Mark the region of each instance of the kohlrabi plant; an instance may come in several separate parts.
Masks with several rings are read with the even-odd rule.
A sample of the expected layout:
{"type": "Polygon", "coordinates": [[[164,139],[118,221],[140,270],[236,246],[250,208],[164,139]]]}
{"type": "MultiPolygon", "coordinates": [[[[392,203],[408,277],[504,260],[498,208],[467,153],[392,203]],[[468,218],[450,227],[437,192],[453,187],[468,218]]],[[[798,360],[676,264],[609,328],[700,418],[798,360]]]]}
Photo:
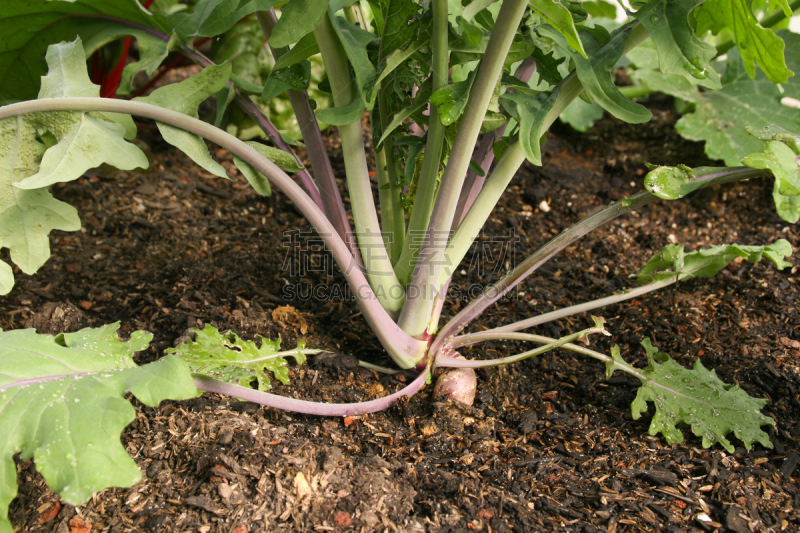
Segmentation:
{"type": "MultiPolygon", "coordinates": [[[[782,30],[776,33],[758,21],[790,17],[797,1],[653,0],[632,3],[626,22],[610,23],[615,7],[605,1],[535,0],[426,0],[288,0],[274,13],[275,0],[203,0],[187,4],[166,0],[145,8],[136,0],[4,0],[0,17],[0,181],[0,241],[21,273],[34,274],[50,256],[49,231],[80,229],[77,211],[49,194],[51,184],[74,180],[103,163],[129,170],[148,166],[147,157],[131,140],[137,135],[132,116],[154,120],[164,138],[210,173],[226,178],[225,169],[211,157],[206,140],[230,151],[239,170],[261,195],[277,188],[301,211],[319,234],[357,298],[358,307],[380,343],[399,368],[419,373],[403,390],[370,402],[338,405],[309,402],[270,394],[266,371],[282,382],[288,380],[287,355],[301,363],[312,350],[301,346],[285,351],[267,338],[254,343],[207,327],[155,363],[136,368],[130,354],[147,346],[148,334],[140,331],[121,343],[113,325],[52,337],[25,330],[0,333],[0,419],[6,435],[0,459],[0,531],[12,531],[4,516],[16,490],[13,454],[35,459],[47,482],[69,502],[79,503],[104,486],[133,484],[139,477],[116,437],[134,413],[123,397],[128,390],[146,404],[192,396],[198,388],[302,413],[339,416],[380,411],[423,387],[437,368],[449,369],[437,390],[468,403],[475,390],[474,368],[508,364],[560,347],[603,361],[609,376],[617,370],[635,375],[643,383],[631,409],[635,418],[655,404],[650,430],[672,443],[684,438],[676,425],[685,422],[707,447],[717,443],[732,451],[731,432],[747,447],[772,444],[761,428],[774,422],[759,412],[764,403],[723,382],[699,363],[689,371],[644,340],[649,365],[644,370],[625,363],[616,347],[609,356],[574,343],[606,330],[600,317],[589,328],[555,339],[521,331],[543,323],[629,299],[689,278],[711,276],[738,257],[754,262],[766,259],[783,269],[793,248],[784,240],[757,246],[729,244],[686,253],[682,245],[670,245],[655,255],[639,274],[640,287],[486,331],[466,332],[470,323],[559,252],[604,223],[654,201],[676,199],[711,185],[757,178],[774,178],[775,207],[782,218],[794,224],[800,215],[800,108],[789,105],[800,99],[800,36],[782,30]],[[647,190],[611,204],[560,233],[442,324],[440,319],[451,277],[522,163],[540,164],[548,127],[578,99],[629,123],[645,123],[652,114],[615,84],[614,68],[621,64],[636,65],[635,81],[678,95],[695,106],[679,125],[689,137],[706,139],[710,152],[730,166],[716,168],[654,167],[645,182],[647,190]],[[139,58],[120,72],[118,95],[129,94],[136,74],[153,75],[172,50],[206,67],[197,75],[138,98],[103,98],[87,74],[86,57],[111,41],[133,37],[139,58]],[[259,126],[271,143],[247,142],[197,117],[200,104],[215,94],[218,126],[231,105],[259,126]],[[305,169],[281,130],[262,113],[276,97],[288,98],[311,165],[305,169]],[[352,227],[317,122],[338,126],[353,220],[352,227]],[[457,353],[461,347],[495,339],[531,342],[532,349],[495,360],[467,360],[457,353]],[[270,49],[223,53],[226,33],[247,18],[249,40],[256,26],[270,49]],[[372,185],[361,120],[369,112],[378,188],[372,185]],[[223,61],[215,62],[195,46],[203,39],[219,39],[210,52],[223,61]],[[311,62],[321,58],[326,76],[313,80],[311,62]],[[309,90],[326,92],[333,104],[309,96],[309,90]]],[[[13,266],[0,260],[0,294],[7,294],[15,283],[13,266]]]]}

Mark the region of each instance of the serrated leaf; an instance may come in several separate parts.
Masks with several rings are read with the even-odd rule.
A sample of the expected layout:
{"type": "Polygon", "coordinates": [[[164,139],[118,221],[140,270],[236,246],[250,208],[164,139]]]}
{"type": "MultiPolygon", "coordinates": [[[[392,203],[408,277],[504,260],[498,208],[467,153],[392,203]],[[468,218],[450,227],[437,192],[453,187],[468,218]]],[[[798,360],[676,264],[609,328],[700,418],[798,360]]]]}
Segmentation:
{"type": "Polygon", "coordinates": [[[304,36],[314,30],[328,11],[328,0],[291,0],[281,7],[281,16],[273,30],[269,43],[273,48],[279,48],[296,43],[304,36]]]}
{"type": "Polygon", "coordinates": [[[382,131],[380,139],[375,145],[376,151],[380,148],[387,137],[409,117],[427,106],[431,94],[430,90],[431,82],[427,79],[420,88],[413,102],[408,106],[398,111],[394,116],[388,125],[384,125],[382,131]]]}
{"type": "MultiPolygon", "coordinates": [[[[226,86],[231,74],[231,64],[227,61],[220,65],[210,65],[197,74],[181,82],[165,86],[152,92],[149,96],[134,99],[183,113],[194,118],[198,118],[198,108],[201,103],[226,86]]],[[[204,169],[217,176],[227,178],[227,173],[224,167],[212,159],[207,146],[201,137],[165,123],[157,122],[158,127],[165,141],[178,148],[204,169]]]]}
{"type": "Polygon", "coordinates": [[[717,35],[724,27],[731,31],[744,61],[744,67],[751,78],[755,77],[755,64],[759,65],[772,83],[785,83],[793,73],[787,67],[784,57],[784,41],[770,29],[761,28],[752,12],[748,0],[709,0],[701,4],[694,14],[697,24],[696,32],[701,35],[709,31],[717,35]]]}
{"type": "Polygon", "coordinates": [[[141,367],[133,363],[133,353],[146,349],[152,336],[149,332],[134,332],[128,342],[121,342],[116,333],[119,323],[56,336],[40,335],[31,329],[0,332],[0,422],[3,428],[3,438],[0,442],[0,531],[13,531],[6,517],[9,504],[17,492],[16,471],[13,456],[18,452],[24,461],[34,457],[37,468],[52,489],[68,502],[75,505],[85,502],[95,492],[111,486],[129,487],[141,480],[141,473],[120,442],[120,433],[135,418],[135,410],[124,397],[129,391],[146,405],[155,406],[165,399],[187,399],[195,396],[196,390],[187,365],[173,356],[141,367]]]}
{"type": "Polygon", "coordinates": [[[658,52],[660,71],[665,74],[677,74],[685,77],[694,83],[714,89],[721,87],[718,73],[712,68],[710,62],[716,55],[716,50],[713,46],[698,39],[689,24],[689,13],[704,0],[656,0],[645,3],[634,15],[646,28],[658,52]]]}
{"type": "Polygon", "coordinates": [[[288,365],[285,356],[293,356],[299,366],[305,362],[305,356],[302,351],[305,347],[303,341],[298,341],[297,351],[279,353],[280,339],[273,341],[256,335],[262,346],[257,346],[255,342],[243,340],[232,331],[222,334],[214,327],[206,325],[203,330],[190,330],[196,334],[196,340],[180,344],[175,348],[167,349],[165,353],[174,354],[188,364],[193,373],[200,374],[222,381],[248,386],[255,380],[259,390],[266,391],[272,387],[265,371],[271,372],[275,378],[285,384],[289,383],[288,365]]]}
{"type": "MultiPolygon", "coordinates": [[[[800,77],[794,75],[781,89],[768,80],[764,74],[758,72],[754,80],[749,79],[744,71],[739,53],[733,49],[728,52],[727,71],[723,78],[723,88],[716,91],[703,92],[698,100],[694,113],[685,115],[676,123],[676,129],[686,139],[706,142],[705,150],[710,158],[723,160],[727,166],[738,166],[744,156],[764,150],[764,143],[747,132],[747,127],[757,130],[772,125],[790,132],[800,133],[800,110],[780,104],[783,97],[800,98],[800,77]]],[[[800,35],[782,31],[778,34],[786,40],[786,62],[792,69],[800,71],[800,35]]]]}
{"type": "Polygon", "coordinates": [[[134,1],[82,0],[65,1],[33,0],[3,0],[0,14],[0,103],[35,99],[39,88],[40,78],[48,70],[41,59],[46,54],[47,45],[64,40],[73,40],[77,34],[87,41],[96,33],[106,31],[111,26],[127,27],[106,18],[91,18],[105,15],[144,26],[159,28],[155,18],[134,1]]]}
{"type": "Polygon", "coordinates": [[[573,20],[572,14],[569,9],[562,4],[557,0],[529,0],[529,3],[535,12],[538,14],[559,33],[562,35],[568,45],[576,52],[586,59],[587,53],[579,36],[573,20]]]}
{"type": "MultiPolygon", "coordinates": [[[[32,114],[27,119],[40,130],[50,132],[58,142],[46,151],[41,160],[37,173],[16,183],[20,189],[41,189],[58,182],[66,182],[79,178],[88,170],[106,163],[121,169],[147,168],[149,163],[145,154],[135,145],[124,140],[135,136],[136,129],[131,116],[114,113],[96,113],[62,111],[32,114]]],[[[39,98],[55,98],[75,96],[85,96],[99,97],[99,86],[92,84],[87,75],[84,51],[80,38],[70,43],[62,43],[49,46],[46,58],[50,71],[42,80],[39,98]]]]}
{"type": "MultiPolygon", "coordinates": [[[[607,44],[602,44],[594,34],[586,32],[580,34],[585,48],[589,55],[588,59],[571,49],[566,42],[564,37],[550,27],[545,26],[537,30],[542,34],[551,38],[563,48],[575,62],[577,74],[584,88],[593,101],[597,103],[616,117],[630,123],[641,123],[649,121],[652,115],[645,107],[630,100],[621,93],[614,83],[613,67],[622,55],[629,30],[616,31],[607,44]]],[[[595,30],[602,31],[602,27],[596,27],[595,30]]]]}
{"type": "Polygon", "coordinates": [[[774,244],[763,246],[748,246],[735,244],[714,246],[685,254],[683,245],[666,245],[662,251],[650,258],[637,277],[641,285],[658,281],[687,280],[696,277],[711,277],[731,263],[735,259],[740,257],[757,264],[762,258],[768,259],[774,263],[779,270],[793,265],[784,260],[792,255],[792,247],[785,239],[779,239],[774,244]]]}
{"type": "MultiPolygon", "coordinates": [[[[71,206],[52,197],[47,189],[25,190],[16,189],[15,184],[27,177],[36,173],[44,148],[37,140],[35,127],[23,117],[0,120],[0,248],[5,247],[10,250],[11,259],[27,274],[34,274],[50,257],[49,236],[50,230],[76,231],[80,229],[81,223],[76,210],[71,206]]],[[[0,294],[8,294],[14,283],[11,266],[0,260],[0,294]]]]}
{"type": "MultiPolygon", "coordinates": [[[[659,353],[646,337],[642,342],[647,352],[648,366],[645,370],[635,369],[634,373],[642,383],[632,404],[632,418],[637,419],[647,411],[647,402],[654,402],[655,412],[648,431],[652,435],[662,433],[669,444],[683,442],[683,434],[677,426],[682,423],[689,425],[693,433],[701,438],[705,449],[719,442],[731,454],[735,448],[726,437],[732,432],[749,451],[755,441],[768,448],[773,448],[769,437],[760,427],[774,424],[774,420],[759,411],[768,400],[752,398],[736,385],[727,385],[718,378],[714,370],[707,370],[698,357],[692,370],[684,368],[664,353],[659,353]]],[[[624,370],[627,365],[619,355],[619,349],[615,346],[614,370],[624,370]]]]}

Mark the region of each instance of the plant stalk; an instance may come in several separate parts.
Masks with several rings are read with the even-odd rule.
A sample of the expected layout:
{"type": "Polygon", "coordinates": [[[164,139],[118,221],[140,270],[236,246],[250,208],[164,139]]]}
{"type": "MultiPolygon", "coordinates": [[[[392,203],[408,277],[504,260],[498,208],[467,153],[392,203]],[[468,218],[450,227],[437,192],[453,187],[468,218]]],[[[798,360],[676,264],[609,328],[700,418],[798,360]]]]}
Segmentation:
{"type": "MultiPolygon", "coordinates": [[[[441,122],[437,106],[429,105],[429,119],[426,143],[422,158],[421,166],[405,240],[401,255],[394,267],[401,282],[407,284],[410,280],[423,241],[422,236],[426,233],[434,204],[444,141],[445,127],[441,122]]],[[[433,25],[431,42],[432,60],[432,93],[447,85],[449,73],[448,24],[447,0],[433,0],[433,25]]]]}
{"type": "MultiPolygon", "coordinates": [[[[545,337],[534,336],[538,339],[548,339],[546,345],[511,356],[489,360],[475,360],[459,359],[443,354],[435,359],[435,367],[464,368],[482,368],[510,364],[539,355],[557,348],[564,347],[574,341],[586,338],[591,334],[600,333],[611,335],[602,327],[593,327],[563,337],[559,339],[549,339],[545,337]]],[[[532,335],[511,333],[509,334],[486,334],[473,341],[460,344],[454,342],[448,346],[453,349],[462,346],[490,340],[531,340],[532,335]]]]}
{"type": "Polygon", "coordinates": [[[200,375],[194,375],[194,381],[197,388],[204,391],[222,394],[282,410],[320,416],[348,416],[359,415],[381,411],[390,407],[403,396],[410,397],[417,393],[425,384],[430,372],[427,368],[408,385],[396,393],[378,399],[365,402],[342,404],[332,404],[295,399],[265,392],[234,384],[219,381],[200,375]]]}
{"type": "MultiPolygon", "coordinates": [[[[377,216],[368,172],[360,119],[350,124],[339,127],[348,185],[358,244],[371,286],[376,291],[380,304],[391,314],[397,313],[401,308],[405,293],[396,276],[381,233],[381,227],[377,216]]],[[[333,27],[332,15],[329,10],[314,31],[328,75],[336,107],[345,107],[359,96],[354,88],[354,81],[351,79],[347,57],[333,27]]]]}
{"type": "MultiPolygon", "coordinates": [[[[294,111],[320,192],[321,200],[327,215],[340,237],[350,246],[352,255],[360,262],[361,258],[355,240],[351,238],[352,231],[326,148],[307,92],[290,89],[287,92],[294,111]]],[[[258,11],[256,15],[265,37],[268,42],[277,20],[274,11],[271,7],[269,11],[258,11]]],[[[286,52],[271,48],[276,59],[286,52]]]]}
{"type": "Polygon", "coordinates": [[[398,322],[403,330],[417,338],[425,334],[431,317],[435,294],[442,291],[438,273],[445,263],[445,247],[471,156],[487,109],[495,87],[503,69],[503,65],[528,2],[523,0],[506,0],[502,5],[485,53],[481,61],[469,96],[464,115],[460,119],[459,127],[442,180],[424,242],[408,288],[417,293],[419,297],[407,299],[402,309],[398,322]]]}
{"type": "Polygon", "coordinates": [[[252,147],[235,137],[198,119],[193,118],[179,112],[159,107],[148,103],[90,97],[69,97],[26,101],[0,107],[0,120],[33,112],[54,111],[114,112],[141,116],[174,126],[203,137],[235,154],[263,174],[294,203],[320,235],[355,293],[357,303],[365,318],[388,353],[400,367],[406,369],[414,367],[426,354],[427,342],[414,339],[401,330],[381,305],[363,273],[353,259],[346,244],[338,235],[324,213],[296,183],[282,170],[252,147]]]}
{"type": "MultiPolygon", "coordinates": [[[[563,249],[605,223],[621,215],[659,199],[656,195],[646,192],[641,192],[612,204],[564,231],[544,245],[511,271],[502,279],[488,288],[448,322],[429,348],[430,353],[435,353],[452,340],[454,336],[486,309],[500,299],[515,286],[535,271],[563,249]]],[[[742,167],[727,169],[697,177],[694,181],[702,182],[701,188],[719,184],[772,175],[769,171],[742,167]]]]}

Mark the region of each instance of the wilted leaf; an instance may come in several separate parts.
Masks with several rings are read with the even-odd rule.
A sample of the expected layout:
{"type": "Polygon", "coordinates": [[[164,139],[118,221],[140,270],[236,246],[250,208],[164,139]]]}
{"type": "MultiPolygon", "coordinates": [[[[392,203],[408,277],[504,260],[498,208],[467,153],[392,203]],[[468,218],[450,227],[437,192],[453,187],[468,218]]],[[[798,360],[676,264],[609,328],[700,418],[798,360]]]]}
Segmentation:
{"type": "Polygon", "coordinates": [[[120,442],[120,433],[135,418],[135,410],[124,397],[129,391],[146,405],[155,406],[165,399],[187,399],[195,396],[196,390],[186,364],[171,356],[141,367],[134,363],[132,354],[147,348],[152,335],[146,332],[134,332],[129,342],[121,342],[116,333],[119,323],[56,336],[40,335],[31,329],[0,332],[0,422],[4,430],[0,443],[0,530],[11,532],[12,528],[6,517],[9,504],[17,492],[16,469],[13,457],[18,452],[23,460],[35,459],[37,469],[53,490],[69,503],[77,505],[86,501],[95,492],[111,486],[128,487],[140,481],[141,473],[120,442]]]}

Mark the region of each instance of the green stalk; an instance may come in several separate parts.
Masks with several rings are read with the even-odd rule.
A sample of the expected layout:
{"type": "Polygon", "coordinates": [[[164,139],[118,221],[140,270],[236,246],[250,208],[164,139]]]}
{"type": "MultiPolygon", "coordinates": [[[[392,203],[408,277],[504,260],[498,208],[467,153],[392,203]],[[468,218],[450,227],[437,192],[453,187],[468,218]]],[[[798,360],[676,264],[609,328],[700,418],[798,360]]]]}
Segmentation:
{"type": "MultiPolygon", "coordinates": [[[[462,222],[457,228],[447,248],[444,264],[455,268],[463,259],[511,180],[526,159],[519,141],[510,146],[487,179],[483,188],[462,222]]],[[[582,92],[583,88],[576,74],[572,72],[554,91],[559,91],[556,101],[544,119],[542,131],[546,131],[576,97],[582,92]]],[[[630,33],[626,42],[625,53],[639,44],[648,36],[643,25],[637,23],[630,33]]],[[[445,269],[441,269],[437,280],[440,285],[451,275],[445,269]]]]}
{"type": "Polygon", "coordinates": [[[401,195],[401,190],[396,175],[394,155],[391,149],[393,136],[389,136],[383,144],[382,148],[376,152],[376,168],[379,190],[379,198],[381,209],[381,225],[386,246],[389,251],[389,255],[393,264],[398,261],[403,245],[405,234],[405,223],[401,195]]]}
{"type": "Polygon", "coordinates": [[[485,53],[482,59],[466,106],[466,110],[459,123],[459,127],[442,180],[428,227],[427,236],[420,251],[420,257],[414,270],[409,290],[416,292],[416,297],[407,299],[402,309],[398,323],[403,330],[417,338],[424,335],[431,318],[435,296],[443,286],[438,282],[440,269],[445,259],[446,235],[451,227],[460,193],[485,114],[518,26],[528,3],[524,0],[506,0],[502,5],[485,53]]]}
{"type": "MultiPolygon", "coordinates": [[[[401,308],[405,293],[396,276],[381,234],[381,229],[374,203],[367,165],[360,119],[350,124],[339,127],[349,193],[358,242],[371,287],[375,292],[381,305],[391,314],[398,312],[401,308]]],[[[355,84],[351,77],[347,58],[333,27],[330,10],[314,31],[329,79],[336,107],[344,107],[360,96],[354,89],[355,84]]]]}
{"type": "MultiPolygon", "coordinates": [[[[444,141],[445,127],[440,120],[437,106],[430,105],[430,109],[427,138],[422,160],[413,206],[401,255],[395,266],[400,283],[408,284],[421,247],[421,237],[427,230],[434,204],[444,141]]],[[[433,26],[431,43],[432,51],[432,88],[433,92],[447,85],[449,60],[447,0],[433,0],[433,26]]]]}

